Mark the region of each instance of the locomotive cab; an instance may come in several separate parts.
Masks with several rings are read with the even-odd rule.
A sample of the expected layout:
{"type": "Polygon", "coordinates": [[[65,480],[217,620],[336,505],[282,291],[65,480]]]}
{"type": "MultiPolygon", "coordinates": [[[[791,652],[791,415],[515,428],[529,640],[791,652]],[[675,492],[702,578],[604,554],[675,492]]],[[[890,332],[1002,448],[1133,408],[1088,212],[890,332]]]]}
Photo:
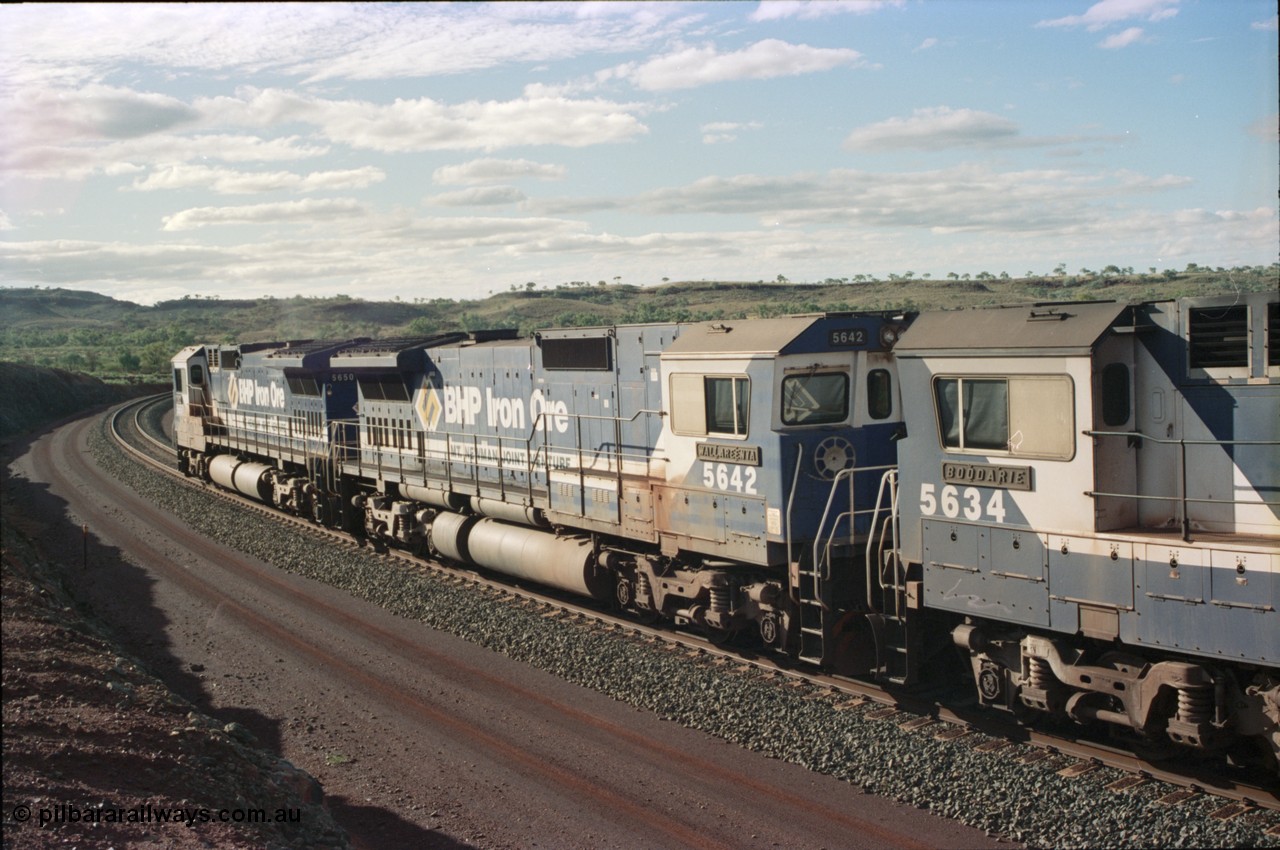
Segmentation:
{"type": "Polygon", "coordinates": [[[206,420],[212,409],[209,387],[208,355],[204,346],[187,346],[172,358],[174,402],[173,433],[180,463],[185,471],[186,449],[202,452],[206,449],[205,434],[206,420]]]}
{"type": "Polygon", "coordinates": [[[655,520],[663,553],[674,556],[760,566],[769,570],[756,575],[741,569],[729,586],[748,586],[747,595],[786,599],[758,617],[767,643],[776,616],[778,641],[788,644],[802,659],[847,670],[846,659],[840,659],[839,631],[849,612],[865,610],[869,577],[861,554],[873,513],[882,499],[878,486],[881,473],[894,464],[903,415],[889,348],[909,318],[862,314],[824,314],[735,323],[715,322],[690,326],[661,354],[662,378],[667,416],[659,444],[668,460],[662,478],[654,484],[655,520]]]}
{"type": "Polygon", "coordinates": [[[1215,301],[1204,299],[1127,306],[1110,303],[1059,304],[923,315],[897,349],[909,422],[921,423],[901,446],[899,519],[903,568],[922,582],[924,609],[954,617],[953,640],[969,656],[979,700],[1019,711],[1046,712],[1206,750],[1251,733],[1280,752],[1280,620],[1275,608],[1280,588],[1280,376],[1275,368],[1276,298],[1261,295],[1215,301]]]}

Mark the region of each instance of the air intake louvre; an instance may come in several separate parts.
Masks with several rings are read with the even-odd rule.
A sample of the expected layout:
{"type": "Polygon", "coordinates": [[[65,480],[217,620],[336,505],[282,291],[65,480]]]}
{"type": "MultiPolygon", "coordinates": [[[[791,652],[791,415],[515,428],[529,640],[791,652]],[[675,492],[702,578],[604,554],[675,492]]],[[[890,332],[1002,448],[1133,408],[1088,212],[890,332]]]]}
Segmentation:
{"type": "Polygon", "coordinates": [[[564,370],[586,370],[603,371],[612,369],[612,346],[610,337],[589,337],[587,338],[545,338],[541,340],[543,367],[549,371],[564,370]]]}
{"type": "Polygon", "coordinates": [[[1189,312],[1189,328],[1190,368],[1201,369],[1248,366],[1248,308],[1243,305],[1223,308],[1192,308],[1189,312]]]}

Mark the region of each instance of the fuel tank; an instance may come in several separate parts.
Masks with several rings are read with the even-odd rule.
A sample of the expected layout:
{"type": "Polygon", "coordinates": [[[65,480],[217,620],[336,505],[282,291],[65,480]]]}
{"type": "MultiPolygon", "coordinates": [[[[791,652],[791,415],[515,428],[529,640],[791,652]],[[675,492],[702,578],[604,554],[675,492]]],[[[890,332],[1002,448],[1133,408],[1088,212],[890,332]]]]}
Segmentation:
{"type": "Polygon", "coordinates": [[[613,585],[606,572],[597,574],[591,539],[584,537],[558,536],[552,533],[513,525],[495,519],[444,512],[437,515],[431,525],[432,542],[438,551],[451,559],[471,563],[509,575],[570,592],[602,599],[610,598],[613,585]]]}
{"type": "Polygon", "coordinates": [[[272,503],[272,484],[270,474],[274,467],[262,463],[242,461],[231,455],[221,454],[213,458],[209,464],[209,477],[215,484],[269,504],[272,503]]]}

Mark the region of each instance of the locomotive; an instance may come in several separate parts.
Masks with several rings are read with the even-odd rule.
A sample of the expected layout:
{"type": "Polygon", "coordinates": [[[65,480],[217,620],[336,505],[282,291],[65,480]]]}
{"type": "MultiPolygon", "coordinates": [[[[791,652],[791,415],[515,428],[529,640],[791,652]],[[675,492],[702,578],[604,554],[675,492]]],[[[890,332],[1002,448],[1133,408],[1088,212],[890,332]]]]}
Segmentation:
{"type": "Polygon", "coordinates": [[[182,472],[356,535],[613,604],[642,618],[689,625],[717,640],[743,640],[821,668],[907,687],[962,678],[981,705],[1029,720],[1050,716],[1108,729],[1152,745],[1280,764],[1280,306],[1274,294],[1129,304],[1090,302],[924,313],[829,313],[776,318],[543,330],[526,339],[503,329],[386,340],[364,339],[189,346],[174,357],[175,443],[182,472]]]}

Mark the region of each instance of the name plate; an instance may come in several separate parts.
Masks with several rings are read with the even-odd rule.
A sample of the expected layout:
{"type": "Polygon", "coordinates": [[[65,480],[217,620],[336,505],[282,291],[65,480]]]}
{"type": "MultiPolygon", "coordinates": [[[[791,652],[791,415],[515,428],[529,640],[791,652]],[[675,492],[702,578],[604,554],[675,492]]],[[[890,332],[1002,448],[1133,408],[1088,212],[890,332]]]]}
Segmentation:
{"type": "Polygon", "coordinates": [[[942,462],[942,478],[945,483],[994,487],[1015,490],[1030,491],[1034,490],[1031,467],[1003,466],[954,462],[942,462]]]}
{"type": "Polygon", "coordinates": [[[698,460],[723,462],[746,465],[761,466],[761,451],[759,446],[734,445],[711,443],[697,443],[696,448],[696,455],[698,460]]]}

